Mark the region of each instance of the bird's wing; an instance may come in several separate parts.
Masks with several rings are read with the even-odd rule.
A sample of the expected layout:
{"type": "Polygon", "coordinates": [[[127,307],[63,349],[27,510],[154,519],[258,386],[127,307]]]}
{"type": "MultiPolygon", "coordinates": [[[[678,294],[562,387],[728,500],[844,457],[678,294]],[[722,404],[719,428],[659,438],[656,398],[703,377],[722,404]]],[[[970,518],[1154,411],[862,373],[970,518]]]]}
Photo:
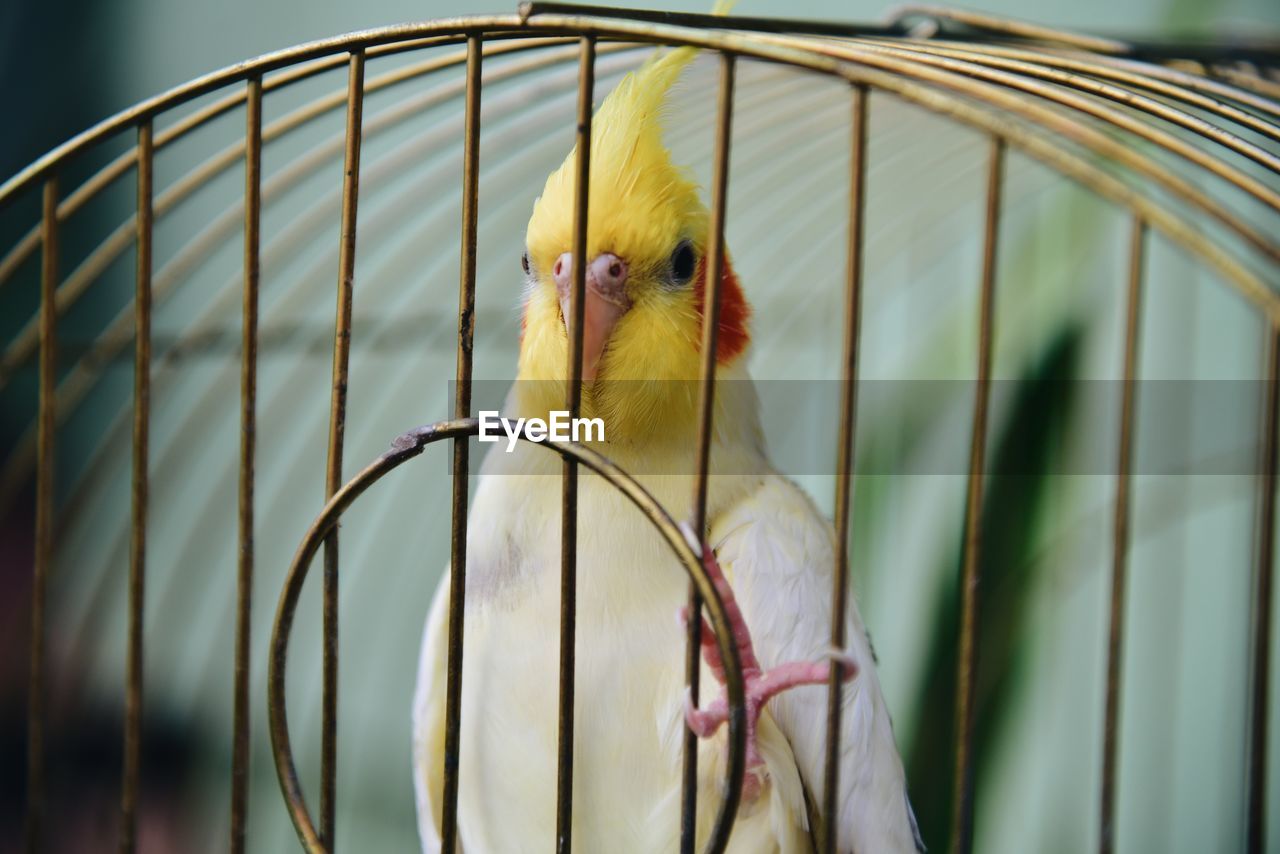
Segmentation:
{"type": "Polygon", "coordinates": [[[431,606],[424,630],[413,708],[413,772],[419,833],[424,854],[436,854],[441,848],[441,812],[443,800],[443,765],[445,726],[445,687],[446,677],[448,574],[447,568],[431,606]]]}
{"type": "MultiPolygon", "coordinates": [[[[816,659],[830,651],[831,585],[834,563],[834,536],[830,525],[797,486],[780,476],[769,476],[757,491],[716,516],[709,539],[738,599],[762,665],[766,668],[785,662],[816,659]]],[[[844,686],[837,816],[823,816],[824,826],[837,829],[839,852],[923,852],[907,796],[904,770],[895,745],[890,718],[879,685],[869,640],[851,596],[846,622],[846,650],[859,664],[859,675],[844,686]]],[[[770,701],[770,712],[790,743],[802,778],[815,804],[823,804],[827,687],[809,686],[789,690],[770,701]]]]}

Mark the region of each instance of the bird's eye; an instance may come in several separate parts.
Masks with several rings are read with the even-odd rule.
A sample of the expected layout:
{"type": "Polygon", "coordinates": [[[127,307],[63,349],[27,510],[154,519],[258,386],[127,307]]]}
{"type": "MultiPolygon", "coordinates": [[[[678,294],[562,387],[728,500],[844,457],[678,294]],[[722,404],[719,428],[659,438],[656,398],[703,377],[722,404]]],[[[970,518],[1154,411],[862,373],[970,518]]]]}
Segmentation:
{"type": "Polygon", "coordinates": [[[521,265],[523,270],[526,275],[530,274],[530,261],[528,253],[526,252],[521,255],[521,265]]]}
{"type": "Polygon", "coordinates": [[[689,241],[682,241],[676,248],[671,257],[671,271],[673,280],[677,283],[682,284],[687,283],[694,275],[696,260],[694,248],[689,241]]]}

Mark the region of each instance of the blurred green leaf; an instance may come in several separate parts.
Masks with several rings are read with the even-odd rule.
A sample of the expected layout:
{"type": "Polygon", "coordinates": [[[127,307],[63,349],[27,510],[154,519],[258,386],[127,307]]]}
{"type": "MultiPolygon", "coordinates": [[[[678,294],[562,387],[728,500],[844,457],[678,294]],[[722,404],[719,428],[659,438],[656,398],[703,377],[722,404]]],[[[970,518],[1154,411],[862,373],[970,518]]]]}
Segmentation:
{"type": "MultiPolygon", "coordinates": [[[[1060,444],[1062,425],[1069,423],[1072,384],[1060,382],[1074,374],[1084,334],[1078,325],[1065,326],[1017,382],[1008,418],[994,445],[988,470],[999,473],[986,478],[982,512],[975,713],[973,754],[976,788],[981,791],[996,741],[1014,705],[1022,665],[1028,606],[1034,578],[1034,541],[1037,516],[1052,485],[1048,464],[1060,444]]],[[[952,797],[955,701],[959,622],[959,581],[963,558],[963,536],[957,540],[944,593],[939,599],[933,619],[921,629],[931,632],[925,673],[917,703],[919,713],[914,731],[902,734],[901,741],[913,803],[924,840],[934,851],[947,850],[940,842],[948,838],[952,797]]]]}

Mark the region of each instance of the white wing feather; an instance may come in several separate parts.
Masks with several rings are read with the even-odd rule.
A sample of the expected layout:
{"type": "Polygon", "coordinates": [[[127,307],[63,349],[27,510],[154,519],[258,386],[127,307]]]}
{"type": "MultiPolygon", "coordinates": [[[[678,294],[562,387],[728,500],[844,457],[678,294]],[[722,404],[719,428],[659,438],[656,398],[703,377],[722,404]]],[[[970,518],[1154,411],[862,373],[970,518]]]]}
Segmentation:
{"type": "Polygon", "coordinates": [[[442,763],[445,727],[445,686],[446,678],[448,569],[435,594],[424,629],[413,707],[413,774],[419,834],[424,854],[437,854],[441,847],[441,807],[443,800],[443,770],[442,763]]]}
{"type": "MultiPolygon", "coordinates": [[[[709,539],[738,599],[764,668],[788,661],[815,660],[830,650],[829,627],[834,556],[832,528],[798,487],[777,475],[766,478],[760,489],[721,514],[713,522],[709,539]]],[[[838,816],[823,818],[828,827],[838,829],[838,851],[862,854],[923,851],[907,797],[904,771],[895,745],[890,718],[880,688],[867,635],[851,595],[846,622],[847,652],[857,660],[860,674],[844,687],[839,783],[838,816]]],[[[770,712],[791,744],[803,780],[817,805],[822,804],[827,701],[826,686],[808,686],[789,691],[770,701],[770,712]]]]}

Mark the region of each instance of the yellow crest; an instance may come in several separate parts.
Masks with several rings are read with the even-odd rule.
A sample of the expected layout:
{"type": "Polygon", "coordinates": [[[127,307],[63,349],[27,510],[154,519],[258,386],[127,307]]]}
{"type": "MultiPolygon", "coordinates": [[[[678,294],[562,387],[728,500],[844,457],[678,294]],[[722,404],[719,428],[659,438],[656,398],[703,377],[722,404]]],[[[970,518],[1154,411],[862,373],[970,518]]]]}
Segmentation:
{"type": "MultiPolygon", "coordinates": [[[[675,244],[686,238],[701,247],[705,240],[707,212],[698,194],[697,184],[682,169],[674,165],[662,139],[662,115],[669,90],[696,52],[694,48],[680,48],[651,57],[641,68],[627,76],[598,108],[592,122],[587,257],[607,251],[628,259],[634,274],[643,275],[645,266],[665,262],[675,244]]],[[[561,166],[549,177],[532,213],[527,232],[527,247],[533,264],[545,274],[558,255],[572,246],[578,151],[576,145],[561,166]]]]}
{"type": "MultiPolygon", "coordinates": [[[[592,259],[607,251],[627,261],[630,308],[611,334],[600,370],[611,381],[584,393],[583,413],[604,416],[612,440],[689,427],[696,412],[696,396],[681,393],[700,374],[700,292],[697,286],[671,287],[672,254],[683,241],[688,241],[699,259],[705,253],[710,216],[696,183],[684,169],[674,164],[661,136],[668,93],[699,49],[683,47],[654,53],[640,68],[625,77],[596,110],[592,123],[586,256],[592,259]]],[[[573,249],[578,151],[576,147],[548,178],[527,226],[526,243],[532,275],[526,301],[519,377],[532,381],[519,386],[518,404],[521,415],[540,415],[563,403],[567,340],[562,309],[551,272],[560,255],[573,249]]],[[[731,4],[719,3],[715,13],[723,15],[731,4]]]]}

